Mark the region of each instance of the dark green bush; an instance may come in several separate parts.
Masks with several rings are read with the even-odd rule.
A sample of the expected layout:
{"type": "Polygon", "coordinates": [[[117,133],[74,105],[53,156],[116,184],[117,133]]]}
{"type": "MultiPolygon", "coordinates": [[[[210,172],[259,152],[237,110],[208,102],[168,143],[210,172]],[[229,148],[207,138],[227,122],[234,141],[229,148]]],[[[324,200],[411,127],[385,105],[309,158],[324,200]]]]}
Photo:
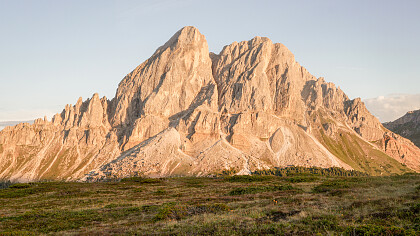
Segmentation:
{"type": "Polygon", "coordinates": [[[287,181],[292,183],[309,182],[313,182],[317,180],[318,180],[318,178],[314,176],[291,176],[293,177],[289,177],[285,179],[287,181]]]}
{"type": "Polygon", "coordinates": [[[0,189],[4,189],[7,188],[13,184],[8,180],[9,181],[0,181],[0,189]]]}
{"type": "Polygon", "coordinates": [[[325,176],[341,176],[345,177],[354,176],[368,176],[368,173],[352,170],[346,170],[342,168],[334,167],[327,168],[315,167],[306,167],[292,166],[290,167],[277,167],[273,169],[261,170],[256,171],[251,173],[254,175],[266,175],[283,176],[287,176],[299,174],[305,174],[325,176]]]}
{"type": "Polygon", "coordinates": [[[15,183],[17,184],[13,184],[8,188],[19,189],[29,188],[33,185],[29,183],[15,183]]]}

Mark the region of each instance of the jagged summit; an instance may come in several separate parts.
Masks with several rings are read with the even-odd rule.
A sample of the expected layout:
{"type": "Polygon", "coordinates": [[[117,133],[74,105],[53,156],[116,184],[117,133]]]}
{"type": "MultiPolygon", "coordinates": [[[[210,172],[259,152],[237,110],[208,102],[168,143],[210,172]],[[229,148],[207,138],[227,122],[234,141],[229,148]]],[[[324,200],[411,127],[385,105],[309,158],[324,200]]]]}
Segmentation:
{"type": "Polygon", "coordinates": [[[188,26],[177,32],[147,60],[122,79],[118,86],[115,97],[111,101],[96,94],[85,102],[80,98],[74,106],[68,105],[50,121],[41,119],[32,125],[22,124],[0,131],[0,178],[27,180],[45,179],[94,180],[110,177],[122,177],[140,173],[150,176],[205,175],[231,169],[242,175],[256,170],[289,165],[328,167],[335,166],[363,171],[377,175],[420,170],[420,150],[405,139],[385,129],[359,99],[350,100],[341,89],[321,78],[316,78],[296,61],[293,54],[283,45],[262,37],[256,37],[248,41],[236,42],[226,46],[219,54],[209,53],[206,39],[196,28],[188,26]]]}
{"type": "MultiPolygon", "coordinates": [[[[186,27],[179,31],[163,46],[158,49],[151,58],[143,63],[123,79],[119,85],[115,98],[113,100],[113,115],[111,120],[112,126],[127,125],[133,125],[138,119],[145,120],[149,119],[163,124],[168,122],[167,118],[199,105],[200,99],[207,103],[207,105],[216,108],[217,104],[217,98],[212,99],[210,93],[217,95],[212,89],[216,87],[212,74],[208,46],[204,36],[200,34],[196,28],[190,27],[186,27]],[[211,97],[206,99],[205,96],[211,97]]],[[[152,132],[153,136],[157,133],[152,132]]],[[[135,130],[137,126],[133,126],[135,130]]]]}
{"type": "Polygon", "coordinates": [[[180,47],[184,45],[192,45],[190,44],[200,45],[202,41],[203,42],[207,43],[205,36],[200,33],[198,29],[193,26],[186,26],[181,29],[172,36],[162,47],[162,48],[171,47],[176,47],[176,46],[180,47]]]}

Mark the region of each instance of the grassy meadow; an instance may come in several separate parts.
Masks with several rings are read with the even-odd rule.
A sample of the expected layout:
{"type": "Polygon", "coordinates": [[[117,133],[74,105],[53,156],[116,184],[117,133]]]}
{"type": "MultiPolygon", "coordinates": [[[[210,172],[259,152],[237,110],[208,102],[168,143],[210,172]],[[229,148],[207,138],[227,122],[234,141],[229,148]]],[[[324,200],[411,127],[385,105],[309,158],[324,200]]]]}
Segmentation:
{"type": "Polygon", "coordinates": [[[41,234],[78,235],[108,235],[112,234],[147,235],[343,235],[420,235],[420,174],[411,174],[383,177],[326,175],[313,173],[284,173],[280,175],[260,175],[242,176],[193,177],[184,177],[153,179],[135,177],[105,182],[86,183],[68,182],[42,182],[11,184],[5,182],[0,185],[0,235],[37,235],[41,234]]]}

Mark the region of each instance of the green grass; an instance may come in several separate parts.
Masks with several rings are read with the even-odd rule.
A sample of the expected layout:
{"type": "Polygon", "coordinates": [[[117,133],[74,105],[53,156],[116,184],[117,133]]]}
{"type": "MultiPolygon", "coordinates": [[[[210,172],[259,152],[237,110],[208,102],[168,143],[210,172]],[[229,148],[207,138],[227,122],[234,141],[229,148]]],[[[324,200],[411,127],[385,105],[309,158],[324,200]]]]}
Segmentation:
{"type": "Polygon", "coordinates": [[[313,190],[314,193],[329,193],[333,195],[341,195],[349,189],[351,185],[348,181],[344,180],[333,180],[329,181],[326,181],[314,187],[313,190]]]}
{"type": "Polygon", "coordinates": [[[225,181],[230,182],[241,182],[245,183],[254,182],[261,182],[269,180],[273,177],[269,176],[266,176],[252,175],[237,175],[233,176],[228,176],[224,178],[225,181]]]}
{"type": "MultiPolygon", "coordinates": [[[[93,234],[190,235],[386,235],[420,235],[420,174],[408,174],[383,177],[367,176],[326,176],[319,174],[295,173],[302,169],[296,168],[284,176],[263,176],[259,175],[245,176],[202,177],[198,178],[188,177],[153,179],[138,177],[95,183],[57,182],[43,182],[19,184],[5,184],[4,189],[0,189],[0,235],[61,234],[89,235],[93,234]]],[[[322,172],[325,174],[341,173],[339,170],[322,172]]]]}
{"type": "Polygon", "coordinates": [[[340,132],[335,139],[326,135],[321,128],[319,135],[321,141],[328,150],[333,154],[344,162],[351,166],[354,170],[364,172],[370,175],[377,175],[377,176],[393,174],[402,174],[406,172],[410,172],[410,169],[409,169],[394,159],[382,152],[366,144],[365,142],[355,135],[347,132],[340,132]]]}
{"type": "Polygon", "coordinates": [[[121,179],[121,182],[132,182],[146,184],[154,183],[158,183],[162,180],[158,179],[141,177],[129,177],[121,179]]]}
{"type": "Polygon", "coordinates": [[[200,214],[210,213],[215,214],[213,213],[224,212],[231,210],[227,205],[222,203],[218,203],[207,205],[200,205],[186,206],[182,204],[179,204],[172,202],[162,205],[152,219],[153,222],[164,220],[178,220],[200,214]]]}
{"type": "Polygon", "coordinates": [[[276,186],[256,186],[244,187],[236,188],[230,191],[230,192],[227,194],[232,196],[234,195],[253,194],[257,193],[266,192],[280,191],[295,190],[291,185],[278,185],[276,186]]]}

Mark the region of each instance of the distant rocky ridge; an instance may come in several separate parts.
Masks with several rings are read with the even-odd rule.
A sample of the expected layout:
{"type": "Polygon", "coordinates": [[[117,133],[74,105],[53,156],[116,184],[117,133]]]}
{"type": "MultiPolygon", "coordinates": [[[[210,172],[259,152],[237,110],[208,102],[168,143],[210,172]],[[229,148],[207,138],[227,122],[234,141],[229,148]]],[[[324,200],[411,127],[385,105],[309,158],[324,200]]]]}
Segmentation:
{"type": "Polygon", "coordinates": [[[31,120],[28,120],[30,121],[0,121],[0,131],[6,127],[9,126],[14,126],[20,123],[27,123],[31,124],[35,121],[31,120]]]}
{"type": "Polygon", "coordinates": [[[316,78],[296,62],[292,53],[283,44],[273,44],[268,38],[256,37],[249,41],[236,42],[224,47],[219,54],[209,53],[206,38],[195,27],[184,27],[154,53],[151,57],[136,68],[120,82],[115,97],[111,100],[94,94],[92,98],[84,101],[80,98],[75,105],[67,105],[61,113],[54,116],[51,121],[39,118],[33,125],[23,124],[6,128],[0,132],[0,178],[24,181],[42,179],[84,180],[93,181],[108,178],[120,178],[140,173],[151,177],[187,175],[201,176],[231,170],[240,174],[247,174],[252,171],[286,165],[329,167],[333,166],[363,171],[376,175],[405,172],[410,170],[420,171],[420,150],[408,140],[387,130],[366,108],[360,99],[350,100],[341,89],[321,78],[316,78]]]}
{"type": "Polygon", "coordinates": [[[403,116],[394,121],[390,122],[387,122],[383,124],[386,128],[397,134],[401,135],[401,136],[410,140],[418,147],[420,147],[420,108],[419,110],[411,111],[408,112],[403,116]]]}

